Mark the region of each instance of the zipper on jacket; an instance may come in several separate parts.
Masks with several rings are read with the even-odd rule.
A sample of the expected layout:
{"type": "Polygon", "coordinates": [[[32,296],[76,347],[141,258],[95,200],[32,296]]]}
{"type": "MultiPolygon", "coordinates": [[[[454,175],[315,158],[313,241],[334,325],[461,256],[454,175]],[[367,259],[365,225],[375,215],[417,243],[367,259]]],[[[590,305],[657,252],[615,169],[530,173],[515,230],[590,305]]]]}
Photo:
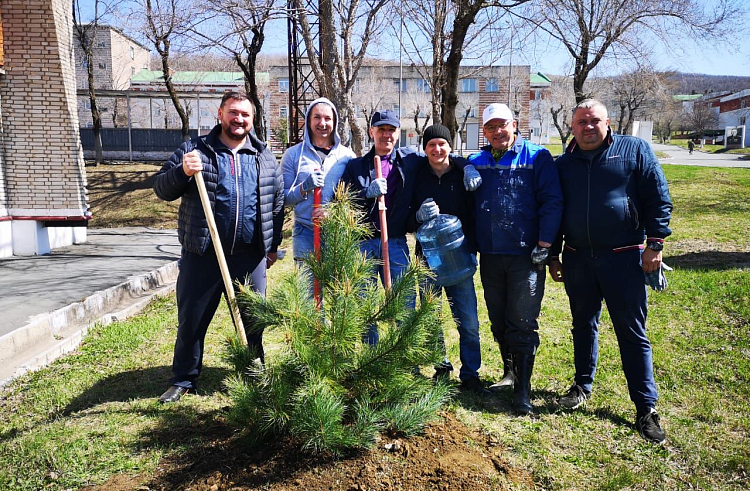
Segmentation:
{"type": "Polygon", "coordinates": [[[236,199],[235,222],[234,233],[232,245],[230,252],[230,255],[233,255],[237,237],[237,233],[239,218],[239,208],[240,204],[239,189],[239,177],[240,171],[238,167],[236,175],[234,171],[235,167],[235,161],[234,156],[231,152],[229,156],[231,165],[232,173],[234,176],[236,199]]]}
{"type": "Polygon", "coordinates": [[[592,259],[594,256],[594,252],[593,245],[591,240],[590,231],[590,213],[591,191],[591,179],[592,161],[588,161],[587,186],[587,211],[586,215],[587,235],[588,240],[590,248],[592,259]]]}

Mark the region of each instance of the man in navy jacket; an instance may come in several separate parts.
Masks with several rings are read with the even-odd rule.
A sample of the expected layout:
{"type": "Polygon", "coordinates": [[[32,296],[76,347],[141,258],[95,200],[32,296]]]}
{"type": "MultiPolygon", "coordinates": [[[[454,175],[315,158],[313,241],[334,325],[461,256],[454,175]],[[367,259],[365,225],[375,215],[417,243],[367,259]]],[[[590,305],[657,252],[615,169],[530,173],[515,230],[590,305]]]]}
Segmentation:
{"type": "MultiPolygon", "coordinates": [[[[169,201],[181,198],[178,221],[178,237],[182,246],[179,274],[176,289],[178,308],[178,330],[175,345],[170,388],[158,399],[162,403],[177,402],[186,392],[196,390],[196,381],[202,369],[203,347],[206,332],[220,301],[224,286],[194,177],[197,172],[202,171],[232,281],[244,281],[249,277],[252,289],[264,294],[266,289],[266,269],[276,261],[278,247],[282,238],[284,191],[281,168],[267,146],[252,134],[253,106],[245,93],[228,91],[223,97],[218,113],[219,124],[207,135],[182,143],[156,176],[154,190],[160,198],[169,201]]],[[[249,348],[263,359],[262,333],[247,333],[249,348]]],[[[247,326],[252,321],[243,315],[243,322],[247,326]]]]}
{"type": "Polygon", "coordinates": [[[504,364],[504,378],[491,389],[514,385],[514,410],[520,414],[532,414],[533,410],[530,401],[530,383],[536,351],[539,345],[538,322],[544,290],[546,254],[557,234],[562,212],[562,196],[556,168],[549,152],[544,148],[526,141],[516,133],[517,124],[510,109],[505,104],[491,104],[483,111],[483,133],[489,144],[481,152],[470,156],[469,160],[480,174],[482,183],[475,193],[476,241],[480,257],[480,273],[493,336],[500,346],[504,364]]]}
{"type": "Polygon", "coordinates": [[[658,396],[653,373],[652,350],[646,334],[647,299],[644,273],[658,271],[661,266],[663,241],[671,232],[669,225],[672,207],[666,181],[659,164],[648,143],[639,138],[612,134],[605,105],[595,100],[584,100],[575,107],[572,124],[574,139],[557,162],[565,203],[560,236],[553,247],[549,270],[555,281],[564,281],[572,312],[575,373],[575,383],[559,401],[562,407],[574,409],[582,405],[590,396],[598,359],[598,327],[603,299],[606,303],[617,338],[631,399],[637,409],[636,426],[643,439],[661,444],[665,439],[655,407],[658,396]],[[563,263],[557,258],[564,240],[563,263]]]}

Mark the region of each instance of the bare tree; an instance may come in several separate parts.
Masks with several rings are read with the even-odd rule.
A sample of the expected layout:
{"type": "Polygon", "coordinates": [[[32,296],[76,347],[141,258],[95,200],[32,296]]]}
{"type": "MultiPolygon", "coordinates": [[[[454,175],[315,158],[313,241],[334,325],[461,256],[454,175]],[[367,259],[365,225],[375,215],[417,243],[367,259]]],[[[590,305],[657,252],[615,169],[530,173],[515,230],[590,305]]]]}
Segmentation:
{"type": "Polygon", "coordinates": [[[648,66],[644,66],[616,77],[612,80],[612,93],[614,97],[614,101],[619,109],[617,130],[621,134],[629,134],[630,130],[639,110],[648,105],[655,99],[672,74],[667,72],[659,72],[648,66]]]}
{"type": "Polygon", "coordinates": [[[381,13],[385,6],[390,3],[386,0],[318,0],[317,11],[308,11],[304,0],[294,0],[295,11],[291,14],[297,16],[302,32],[311,68],[322,95],[330,99],[338,109],[340,121],[339,128],[344,143],[348,143],[348,132],[343,130],[348,126],[352,132],[352,149],[358,154],[362,153],[365,132],[356,119],[352,99],[352,95],[359,71],[375,32],[381,32],[381,24],[391,20],[381,13]],[[319,46],[326,48],[319,50],[315,44],[316,34],[311,26],[310,17],[318,23],[319,46]]]}
{"type": "Polygon", "coordinates": [[[563,148],[564,149],[572,131],[571,125],[572,115],[572,111],[576,103],[571,89],[572,81],[569,77],[557,76],[551,76],[550,97],[549,107],[553,123],[559,134],[563,148]]]}
{"type": "Polygon", "coordinates": [[[650,43],[643,40],[661,39],[668,45],[679,37],[692,36],[705,43],[707,38],[723,38],[733,31],[728,24],[741,20],[741,0],[719,0],[713,3],[713,8],[698,0],[596,0],[537,0],[531,4],[524,17],[563,45],[573,60],[573,88],[577,103],[585,99],[584,84],[594,68],[606,57],[626,57],[633,59],[642,57],[650,43]]]}
{"type": "Polygon", "coordinates": [[[131,12],[135,25],[130,28],[147,39],[155,48],[158,54],[166,89],[177,113],[181,122],[181,132],[184,140],[189,140],[189,116],[181,102],[173,81],[172,52],[173,42],[185,42],[186,18],[192,18],[191,10],[187,0],[134,0],[131,12]]]}
{"type": "Polygon", "coordinates": [[[201,49],[219,48],[230,56],[243,73],[246,92],[252,101],[255,108],[253,126],[256,133],[261,139],[266,139],[264,108],[256,81],[257,59],[264,43],[266,22],[279,13],[276,0],[207,0],[200,9],[199,18],[189,30],[201,49]]]}
{"type": "Polygon", "coordinates": [[[686,117],[692,131],[699,133],[701,136],[701,145],[705,144],[706,135],[707,131],[717,129],[719,122],[718,115],[718,111],[714,110],[709,102],[696,101],[693,105],[692,109],[686,112],[686,117]]]}
{"type": "Polygon", "coordinates": [[[103,162],[103,149],[101,137],[102,122],[101,111],[98,105],[94,73],[94,46],[98,29],[102,20],[112,12],[112,6],[99,0],[93,0],[93,18],[88,22],[83,22],[81,0],[73,0],[73,24],[74,36],[84,56],[83,64],[86,69],[88,97],[92,116],[95,154],[95,166],[103,162]]]}
{"type": "MultiPolygon", "coordinates": [[[[365,72],[365,76],[358,79],[352,92],[352,101],[355,106],[355,113],[353,117],[357,117],[357,108],[366,121],[365,127],[369,128],[371,119],[374,112],[380,109],[384,99],[383,82],[384,78],[383,71],[379,66],[367,66],[365,72]]],[[[366,140],[369,141],[369,133],[366,140]]]]}

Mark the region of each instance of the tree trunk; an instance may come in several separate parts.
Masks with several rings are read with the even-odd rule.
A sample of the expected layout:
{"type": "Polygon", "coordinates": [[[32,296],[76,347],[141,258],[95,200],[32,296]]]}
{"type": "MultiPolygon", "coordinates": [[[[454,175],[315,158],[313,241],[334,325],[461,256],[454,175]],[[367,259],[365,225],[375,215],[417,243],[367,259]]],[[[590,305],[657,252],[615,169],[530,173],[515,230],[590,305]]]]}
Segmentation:
{"type": "Polygon", "coordinates": [[[483,5],[483,0],[472,0],[460,4],[453,23],[453,29],[450,43],[451,47],[448,57],[445,63],[444,76],[445,85],[441,87],[442,101],[442,124],[449,129],[452,140],[452,146],[455,146],[455,139],[458,128],[455,112],[459,101],[458,96],[458,85],[460,65],[463,55],[463,47],[468,30],[475,20],[477,14],[483,5]]]}
{"type": "Polygon", "coordinates": [[[101,130],[102,126],[101,113],[98,108],[94,83],[93,53],[92,49],[88,49],[85,54],[88,62],[87,74],[88,82],[88,92],[92,117],[92,125],[94,141],[95,155],[95,165],[100,165],[103,161],[103,148],[101,136],[101,130]]]}

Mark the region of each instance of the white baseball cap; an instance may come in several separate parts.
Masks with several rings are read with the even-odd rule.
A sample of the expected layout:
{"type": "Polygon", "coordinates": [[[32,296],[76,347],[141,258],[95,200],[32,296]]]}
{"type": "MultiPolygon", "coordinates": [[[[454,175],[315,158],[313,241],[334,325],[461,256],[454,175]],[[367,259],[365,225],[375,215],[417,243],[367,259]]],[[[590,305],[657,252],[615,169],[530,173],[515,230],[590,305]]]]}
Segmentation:
{"type": "Polygon", "coordinates": [[[494,103],[489,105],[484,109],[483,114],[482,121],[483,119],[483,125],[488,123],[491,119],[500,119],[508,121],[512,121],[514,118],[512,111],[509,109],[507,105],[500,103],[494,103]]]}

